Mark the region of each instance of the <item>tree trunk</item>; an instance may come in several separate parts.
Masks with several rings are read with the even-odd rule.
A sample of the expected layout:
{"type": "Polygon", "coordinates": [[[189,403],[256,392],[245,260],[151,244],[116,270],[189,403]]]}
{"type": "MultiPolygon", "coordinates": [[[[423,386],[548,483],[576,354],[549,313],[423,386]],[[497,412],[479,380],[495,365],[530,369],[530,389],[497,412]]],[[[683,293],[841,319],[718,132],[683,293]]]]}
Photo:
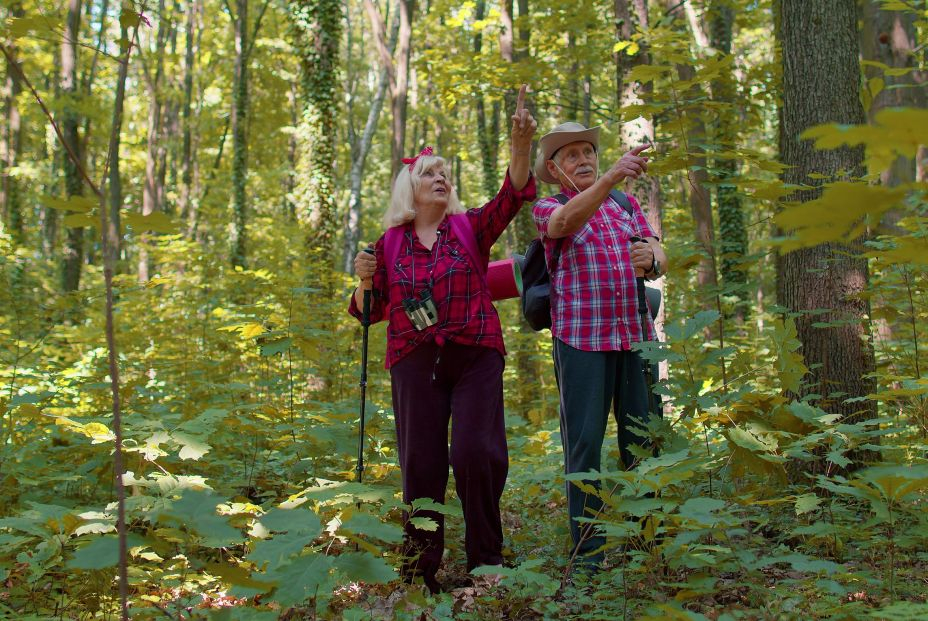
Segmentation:
{"type": "Polygon", "coordinates": [[[246,137],[248,94],[247,52],[248,48],[248,0],[236,0],[236,12],[234,19],[235,58],[234,65],[233,104],[231,114],[231,127],[233,142],[232,183],[233,213],[233,227],[231,245],[231,265],[244,268],[246,264],[246,221],[247,198],[246,191],[247,163],[247,141],[246,137]]]}
{"type": "MultiPolygon", "coordinates": [[[[478,90],[475,95],[475,100],[478,143],[481,157],[483,194],[488,199],[496,194],[497,187],[497,153],[494,147],[498,142],[498,135],[491,136],[487,121],[486,104],[483,94],[478,90]]],[[[473,48],[475,63],[479,64],[482,51],[482,33],[478,31],[474,36],[473,48]]],[[[475,20],[483,20],[485,16],[485,0],[480,0],[476,3],[475,20]]],[[[504,8],[503,15],[503,22],[506,23],[506,13],[504,8]]],[[[509,21],[511,25],[511,17],[509,21]]]]}
{"type": "MultiPolygon", "coordinates": [[[[686,118],[687,126],[683,138],[686,142],[688,150],[689,169],[687,173],[688,189],[688,201],[695,225],[695,236],[703,252],[697,267],[697,282],[700,293],[700,304],[703,309],[713,309],[717,308],[718,282],[715,261],[716,255],[714,227],[710,194],[706,187],[708,179],[707,159],[704,147],[706,136],[706,125],[699,108],[690,108],[686,118]]],[[[688,81],[695,77],[695,69],[690,65],[678,65],[678,72],[681,80],[688,81]]]]}
{"type": "MultiPolygon", "coordinates": [[[[636,84],[625,82],[625,74],[636,66],[642,64],[650,64],[651,60],[647,46],[642,39],[638,53],[629,56],[626,50],[621,50],[614,55],[616,70],[616,111],[627,105],[641,105],[653,95],[653,82],[636,84]]],[[[663,238],[662,221],[662,200],[659,177],[652,175],[647,175],[631,183],[630,191],[639,202],[652,229],[658,237],[663,238]]],[[[646,0],[637,0],[632,4],[627,0],[615,0],[613,5],[616,28],[616,41],[629,41],[635,29],[646,32],[650,27],[646,0]]],[[[654,119],[639,117],[635,119],[623,119],[622,138],[625,148],[632,148],[640,144],[654,143],[655,129],[654,119]]],[[[658,340],[665,340],[664,326],[666,315],[666,304],[662,302],[655,323],[658,340]]],[[[663,298],[665,291],[664,278],[648,285],[660,290],[663,298]]],[[[664,361],[659,364],[661,378],[667,378],[668,364],[664,361]]],[[[648,151],[655,158],[659,154],[648,151]]]]}
{"type": "Polygon", "coordinates": [[[191,212],[196,207],[191,204],[193,177],[192,122],[191,115],[193,96],[193,85],[196,56],[195,38],[194,33],[197,27],[197,6],[198,0],[188,0],[185,19],[185,48],[183,86],[182,124],[181,171],[181,180],[178,206],[178,210],[183,221],[192,221],[191,212]]]}
{"type": "MultiPolygon", "coordinates": [[[[127,63],[119,62],[114,106],[113,125],[111,129],[109,151],[110,160],[109,165],[109,213],[108,224],[110,230],[100,233],[108,236],[106,247],[111,256],[104,256],[104,265],[116,266],[121,254],[120,248],[121,230],[120,211],[122,204],[122,189],[120,173],[120,153],[121,129],[125,96],[125,88],[128,71],[127,63]]],[[[129,53],[129,31],[124,21],[120,19],[120,37],[121,57],[127,60],[129,53]]],[[[126,5],[123,10],[131,10],[130,5],[126,5]]]]}
{"type": "MultiPolygon", "coordinates": [[[[863,0],[862,5],[860,41],[861,52],[864,60],[881,63],[891,69],[913,69],[904,75],[892,76],[879,67],[868,65],[863,69],[867,82],[864,89],[871,98],[868,115],[871,122],[878,112],[888,107],[926,107],[928,100],[925,90],[925,83],[928,72],[916,70],[918,64],[915,20],[917,14],[907,11],[893,11],[881,10],[878,0],[863,0]]],[[[900,156],[890,168],[882,172],[881,180],[884,185],[895,186],[914,181],[916,172],[915,160],[900,156]]],[[[893,227],[901,216],[899,210],[890,210],[883,222],[893,227]]]]}
{"type": "MultiPolygon", "coordinates": [[[[525,205],[519,212],[507,231],[511,231],[511,248],[518,253],[524,253],[530,242],[539,235],[531,213],[531,205],[525,205]]],[[[529,19],[529,0],[518,0],[519,18],[518,46],[512,45],[512,56],[503,60],[518,63],[529,57],[531,38],[531,23],[529,19]]],[[[538,118],[534,97],[528,95],[525,103],[526,107],[538,121],[539,131],[533,139],[533,154],[537,145],[537,136],[543,133],[545,121],[538,118]]],[[[514,99],[511,107],[507,107],[502,116],[505,121],[505,126],[509,128],[509,119],[514,109],[514,99]]],[[[539,198],[545,196],[545,186],[537,178],[539,198]]],[[[504,30],[500,36],[507,36],[512,39],[511,31],[504,30]]],[[[501,51],[505,52],[509,46],[501,44],[501,51]]]]}
{"type": "MultiPolygon", "coordinates": [[[[746,269],[743,264],[748,251],[747,231],[745,225],[740,196],[737,189],[730,181],[738,178],[739,160],[729,157],[715,159],[714,165],[718,179],[717,201],[720,235],[720,268],[722,283],[728,295],[734,294],[739,300],[734,311],[734,316],[739,325],[743,323],[749,310],[746,269]]],[[[732,67],[728,66],[712,84],[712,99],[720,104],[715,125],[716,143],[721,151],[732,152],[737,149],[739,120],[734,111],[738,98],[732,67]]],[[[710,29],[711,44],[718,54],[728,58],[731,54],[734,12],[727,0],[715,0],[712,6],[710,29]]]]}
{"type": "Polygon", "coordinates": [[[395,179],[399,171],[405,148],[405,134],[407,103],[408,80],[411,51],[412,23],[415,9],[415,0],[399,0],[400,25],[397,56],[395,64],[395,77],[391,95],[392,131],[391,156],[391,179],[395,179]]]}
{"type": "MultiPolygon", "coordinates": [[[[363,175],[367,157],[369,153],[390,82],[392,62],[384,66],[382,56],[380,75],[374,98],[369,109],[365,125],[357,145],[352,144],[352,163],[349,177],[350,192],[343,252],[343,266],[346,273],[354,274],[354,265],[353,261],[362,233],[360,226],[362,205],[361,198],[363,175]]],[[[399,11],[393,16],[386,60],[389,61],[395,49],[399,30],[399,11]]],[[[372,12],[368,9],[369,16],[374,23],[375,36],[382,37],[383,25],[376,11],[372,12]]],[[[365,4],[373,6],[370,0],[366,0],[365,4]]]]}
{"type": "MultiPolygon", "coordinates": [[[[63,41],[61,47],[61,92],[65,102],[61,116],[61,127],[63,136],[66,143],[77,157],[78,162],[83,161],[83,152],[78,130],[80,121],[74,99],[78,93],[77,74],[78,52],[78,42],[80,34],[81,0],[68,0],[68,9],[63,41]]],[[[67,237],[63,257],[61,282],[62,290],[66,292],[77,291],[79,287],[84,250],[83,242],[84,234],[84,227],[72,227],[67,229],[67,237]]],[[[83,195],[83,184],[77,164],[68,155],[66,151],[61,154],[65,180],[65,192],[67,197],[83,195]]]]}
{"type": "Polygon", "coordinates": [[[299,138],[296,197],[298,218],[306,225],[305,243],[311,269],[321,269],[331,262],[337,225],[335,203],[335,186],[334,177],[336,129],[334,116],[331,111],[337,109],[336,92],[339,44],[342,26],[341,3],[336,0],[301,0],[291,3],[291,12],[296,30],[296,46],[300,57],[303,107],[299,138]]]}
{"type": "MultiPolygon", "coordinates": [[[[6,109],[7,120],[6,135],[2,137],[4,148],[2,185],[0,190],[3,213],[14,244],[19,246],[25,242],[25,231],[21,197],[18,182],[11,170],[18,162],[18,158],[22,148],[22,137],[21,116],[17,99],[22,88],[17,72],[10,66],[11,61],[7,58],[6,109]]],[[[10,15],[14,18],[23,18],[24,12],[21,2],[15,2],[10,8],[10,15]]],[[[18,49],[13,41],[7,46],[13,62],[18,63],[18,49]]]]}
{"type": "MultiPolygon", "coordinates": [[[[866,121],[859,97],[860,67],[858,57],[857,14],[854,0],[832,0],[828,2],[808,2],[804,0],[782,0],[776,5],[777,35],[782,52],[783,82],[779,137],[781,160],[788,167],[782,176],[784,182],[807,188],[795,193],[789,200],[806,202],[820,196],[822,184],[842,178],[862,176],[862,148],[818,151],[809,140],[800,140],[799,135],[809,127],[825,123],[860,124],[866,121]]],[[[805,392],[823,395],[818,404],[852,422],[876,417],[876,404],[870,399],[848,402],[850,398],[863,399],[877,388],[869,376],[876,366],[868,332],[870,305],[866,294],[869,276],[866,260],[860,256],[860,246],[828,243],[778,256],[777,289],[778,303],[798,314],[797,327],[810,377],[805,392]],[[825,314],[811,314],[824,309],[825,314]],[[815,327],[824,323],[830,327],[815,327]]]]}
{"type": "MultiPolygon", "coordinates": [[[[110,256],[104,256],[104,265],[115,266],[120,256],[120,211],[122,204],[122,190],[119,166],[120,158],[119,154],[120,148],[122,123],[128,67],[128,62],[119,62],[118,68],[116,89],[114,103],[113,124],[111,129],[109,149],[109,207],[108,230],[100,233],[107,236],[106,249],[110,256]]],[[[120,20],[120,58],[128,61],[130,50],[129,31],[125,22],[120,20]]],[[[126,4],[122,10],[132,10],[132,4],[126,4]]]]}
{"type": "MultiPolygon", "coordinates": [[[[155,65],[153,74],[146,70],[146,80],[148,88],[149,98],[145,177],[142,199],[142,216],[149,216],[159,210],[163,190],[159,172],[160,154],[162,147],[163,104],[161,92],[162,78],[164,71],[164,49],[171,20],[165,14],[165,0],[159,0],[158,10],[159,22],[156,38],[155,65]]],[[[141,232],[138,250],[137,274],[140,283],[148,282],[152,265],[149,256],[149,247],[151,243],[151,233],[141,232]]]]}

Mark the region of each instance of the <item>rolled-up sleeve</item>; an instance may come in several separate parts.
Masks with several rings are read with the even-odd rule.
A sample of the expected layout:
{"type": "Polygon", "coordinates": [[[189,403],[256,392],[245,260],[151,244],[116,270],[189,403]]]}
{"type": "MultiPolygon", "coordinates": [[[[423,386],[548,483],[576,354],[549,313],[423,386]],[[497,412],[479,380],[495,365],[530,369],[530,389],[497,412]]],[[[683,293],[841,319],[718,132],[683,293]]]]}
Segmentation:
{"type": "Polygon", "coordinates": [[[538,201],[532,208],[532,215],[537,229],[542,238],[547,237],[549,221],[553,213],[561,204],[553,197],[549,197],[538,201]]]}
{"type": "MultiPolygon", "coordinates": [[[[374,255],[378,265],[373,276],[373,287],[371,293],[370,324],[377,323],[385,318],[389,301],[388,296],[388,280],[384,257],[384,235],[374,245],[374,255]]],[[[360,321],[363,317],[362,309],[358,307],[353,290],[350,299],[348,312],[360,321]]]]}

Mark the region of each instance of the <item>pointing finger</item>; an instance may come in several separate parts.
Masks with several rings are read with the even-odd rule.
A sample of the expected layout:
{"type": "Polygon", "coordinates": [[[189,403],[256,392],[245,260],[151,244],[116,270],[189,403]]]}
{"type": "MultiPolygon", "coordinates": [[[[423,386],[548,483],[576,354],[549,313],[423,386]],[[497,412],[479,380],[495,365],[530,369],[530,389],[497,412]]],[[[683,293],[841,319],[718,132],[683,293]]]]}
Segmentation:
{"type": "Polygon", "coordinates": [[[520,90],[518,94],[516,105],[516,114],[519,114],[524,108],[524,102],[525,96],[527,89],[527,84],[522,84],[520,90]]]}
{"type": "Polygon", "coordinates": [[[643,151],[650,148],[652,146],[649,144],[643,144],[633,148],[630,152],[631,154],[636,156],[643,151]]]}

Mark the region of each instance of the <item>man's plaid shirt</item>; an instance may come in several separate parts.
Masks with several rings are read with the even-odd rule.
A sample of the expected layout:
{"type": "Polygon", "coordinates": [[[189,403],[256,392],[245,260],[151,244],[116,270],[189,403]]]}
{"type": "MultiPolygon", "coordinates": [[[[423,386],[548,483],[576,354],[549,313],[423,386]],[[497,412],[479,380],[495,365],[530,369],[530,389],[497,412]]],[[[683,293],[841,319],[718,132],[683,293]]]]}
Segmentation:
{"type": "MultiPolygon", "coordinates": [[[[385,266],[385,236],[381,236],[374,246],[377,268],[374,274],[371,301],[371,323],[381,321],[389,314],[387,333],[388,348],[385,366],[389,368],[422,343],[433,340],[440,345],[450,341],[461,344],[491,347],[506,355],[500,322],[481,274],[469,263],[467,249],[456,237],[446,217],[438,229],[438,238],[430,251],[420,241],[411,222],[403,226],[404,237],[395,266],[396,281],[388,283],[388,272],[385,266]],[[416,297],[427,287],[430,281],[438,318],[437,324],[417,332],[406,315],[402,303],[403,298],[416,297]]],[[[533,175],[521,191],[514,190],[508,173],[497,196],[480,208],[467,211],[480,254],[487,260],[492,246],[518,212],[524,201],[533,201],[537,193],[533,175]]],[[[352,295],[349,313],[360,319],[362,314],[352,295]]]]}
{"type": "MultiPolygon", "coordinates": [[[[642,340],[641,327],[637,306],[636,280],[630,257],[630,237],[655,237],[637,201],[629,196],[633,210],[633,217],[610,197],[606,198],[598,211],[575,233],[565,238],[553,239],[546,236],[551,215],[561,204],[552,196],[538,201],[531,212],[543,241],[549,269],[556,244],[561,244],[560,257],[551,278],[552,335],[574,348],[587,351],[621,351],[642,340]]],[[[654,332],[650,314],[646,314],[647,340],[653,339],[654,332]]],[[[577,191],[562,188],[561,192],[569,198],[577,195],[577,191]]]]}

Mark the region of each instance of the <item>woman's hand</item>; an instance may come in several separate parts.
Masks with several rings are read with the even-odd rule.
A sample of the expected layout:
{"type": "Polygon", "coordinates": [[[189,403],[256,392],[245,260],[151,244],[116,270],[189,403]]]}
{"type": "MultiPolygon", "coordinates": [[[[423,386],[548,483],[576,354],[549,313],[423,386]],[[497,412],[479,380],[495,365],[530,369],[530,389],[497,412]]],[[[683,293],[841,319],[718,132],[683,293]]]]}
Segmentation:
{"type": "Polygon", "coordinates": [[[517,191],[522,189],[528,181],[529,175],[529,159],[532,140],[538,125],[529,111],[524,105],[527,84],[522,84],[518,95],[515,112],[512,117],[511,144],[511,160],[509,170],[510,178],[514,187],[517,191]]]}
{"type": "Polygon", "coordinates": [[[372,288],[372,279],[377,266],[375,255],[365,250],[361,250],[356,256],[354,260],[355,271],[361,282],[362,289],[368,289],[372,288]]]}
{"type": "Polygon", "coordinates": [[[537,124],[529,110],[524,107],[525,96],[527,89],[527,85],[523,84],[520,89],[517,100],[515,112],[511,118],[512,122],[511,138],[513,155],[523,155],[528,156],[530,152],[532,139],[535,133],[537,124]]]}

